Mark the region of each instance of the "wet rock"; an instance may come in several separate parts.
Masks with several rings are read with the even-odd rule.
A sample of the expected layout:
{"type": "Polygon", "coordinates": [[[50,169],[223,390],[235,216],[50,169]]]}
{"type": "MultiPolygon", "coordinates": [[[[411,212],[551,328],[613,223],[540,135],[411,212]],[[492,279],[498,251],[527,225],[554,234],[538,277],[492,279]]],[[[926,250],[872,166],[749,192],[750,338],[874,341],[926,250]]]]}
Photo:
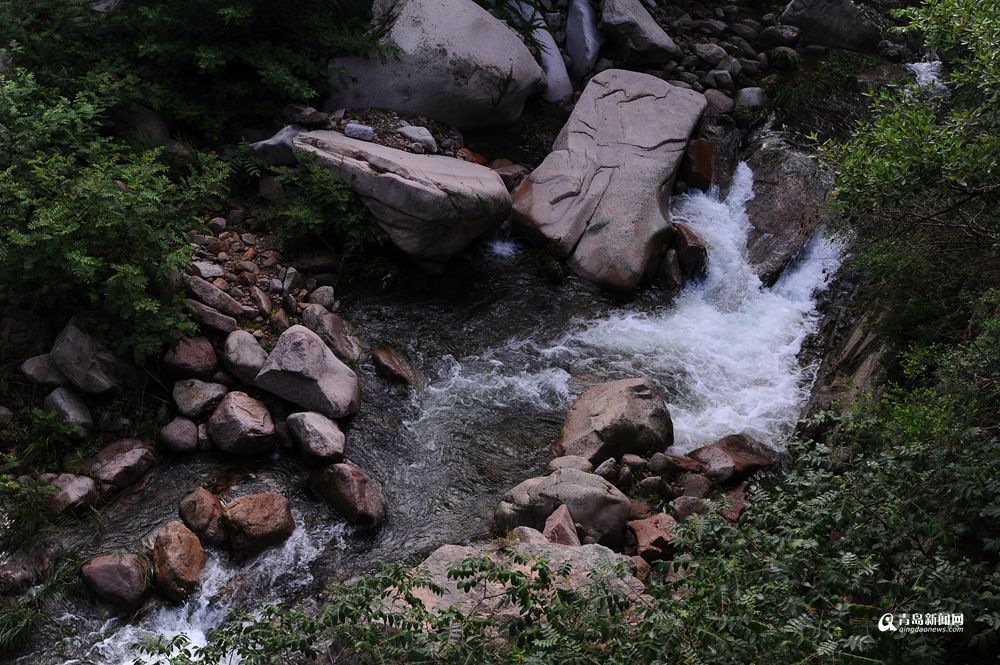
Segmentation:
{"type": "Polygon", "coordinates": [[[52,391],[45,399],[43,403],[45,410],[51,412],[57,416],[59,420],[72,428],[76,438],[85,438],[94,430],[94,423],[92,415],[88,406],[81,396],[69,388],[65,387],[59,387],[52,391]]]}
{"type": "Polygon", "coordinates": [[[206,382],[196,379],[187,379],[175,382],[172,393],[173,399],[181,414],[189,418],[198,418],[209,411],[222,400],[229,390],[224,384],[206,382]]]}
{"type": "Polygon", "coordinates": [[[566,455],[554,458],[547,466],[548,470],[553,471],[564,468],[573,468],[588,473],[594,473],[594,465],[586,458],[573,455],[566,455]]]}
{"type": "Polygon", "coordinates": [[[207,544],[218,546],[226,545],[226,536],[222,522],[223,512],[223,506],[217,497],[206,489],[199,488],[182,498],[179,507],[179,513],[184,523],[207,544]]]}
{"type": "Polygon", "coordinates": [[[222,333],[227,334],[237,329],[238,327],[237,321],[232,317],[226,315],[200,302],[187,298],[186,303],[190,311],[192,319],[202,327],[222,333]]]}
{"type": "Polygon", "coordinates": [[[563,468],[547,476],[531,478],[513,488],[502,496],[496,510],[494,524],[495,532],[505,533],[515,526],[527,526],[537,529],[544,528],[545,520],[562,504],[566,505],[576,523],[580,524],[587,535],[595,541],[616,544],[620,542],[629,508],[629,499],[610,483],[598,476],[573,469],[563,468]]]}
{"type": "Polygon", "coordinates": [[[394,348],[387,345],[379,345],[373,350],[372,357],[377,373],[388,381],[409,385],[415,384],[417,380],[416,372],[408,360],[394,348]]]}
{"type": "Polygon", "coordinates": [[[194,337],[189,339],[180,341],[165,353],[163,360],[166,369],[175,376],[184,377],[194,377],[202,379],[210,378],[215,372],[218,366],[218,358],[210,341],[204,337],[194,337]]]}
{"type": "Polygon", "coordinates": [[[685,283],[684,277],[681,269],[676,249],[671,248],[666,251],[660,267],[657,283],[669,294],[676,294],[682,289],[685,283]]]}
{"type": "Polygon", "coordinates": [[[89,475],[102,485],[102,492],[120,490],[135,483],[157,464],[157,459],[151,445],[139,439],[122,439],[108,445],[95,455],[85,460],[84,465],[89,471],[89,475]]]}
{"type": "Polygon", "coordinates": [[[198,428],[195,422],[187,418],[178,415],[160,430],[160,440],[167,449],[176,453],[188,453],[195,452],[198,447],[198,428]]]}
{"type": "Polygon", "coordinates": [[[357,362],[361,354],[361,345],[348,323],[341,317],[330,312],[325,308],[319,305],[308,305],[302,313],[302,324],[317,334],[339,359],[345,362],[357,362]]]}
{"type": "Polygon", "coordinates": [[[878,27],[864,16],[851,0],[793,0],[786,7],[779,17],[780,23],[798,27],[800,31],[800,38],[804,41],[831,47],[864,52],[875,52],[882,37],[878,27]]]}
{"type": "Polygon", "coordinates": [[[207,562],[207,556],[197,536],[180,521],[170,521],[158,532],[155,538],[153,553],[156,586],[163,595],[174,601],[182,601],[192,594],[198,587],[201,574],[207,562]]]}
{"type": "Polygon", "coordinates": [[[238,561],[245,561],[253,558],[268,549],[281,544],[291,536],[296,527],[288,500],[277,493],[267,492],[238,498],[224,507],[223,521],[233,557],[238,561]]]}
{"type": "Polygon", "coordinates": [[[645,379],[637,378],[609,382],[592,387],[579,396],[569,411],[555,450],[558,455],[574,455],[586,458],[593,464],[598,464],[608,459],[617,458],[627,453],[646,454],[660,451],[673,442],[673,427],[666,404],[653,384],[645,379]]]}
{"type": "Polygon", "coordinates": [[[629,522],[628,525],[635,537],[638,555],[648,562],[652,562],[669,556],[672,549],[672,530],[678,525],[672,516],[661,513],[648,518],[629,522]]]}
{"type": "Polygon", "coordinates": [[[717,183],[716,162],[716,146],[714,142],[707,139],[700,138],[690,141],[681,171],[683,180],[690,186],[707,191],[712,185],[717,183]]]}
{"type": "Polygon", "coordinates": [[[302,407],[336,419],[355,413],[360,405],[360,389],[356,374],[338,359],[317,335],[304,326],[297,325],[291,327],[281,335],[255,381],[256,386],[302,407]]]}
{"type": "Polygon", "coordinates": [[[604,38],[597,24],[597,19],[593,6],[589,0],[570,0],[566,26],[566,49],[572,60],[570,73],[574,79],[579,79],[594,69],[604,38]]]}
{"type": "Polygon", "coordinates": [[[225,342],[223,352],[223,360],[227,369],[243,383],[253,384],[257,375],[266,362],[267,354],[253,335],[245,330],[236,330],[228,335],[225,342]]]}
{"type": "Polygon", "coordinates": [[[653,277],[667,240],[669,226],[660,209],[659,192],[672,189],[674,176],[688,138],[706,105],[703,96],[671,85],[653,76],[620,70],[606,70],[591,79],[545,160],[514,192],[514,221],[524,228],[553,242],[569,259],[569,265],[578,275],[607,288],[629,291],[653,277]]]}
{"type": "Polygon", "coordinates": [[[747,217],[751,227],[747,242],[748,258],[765,285],[773,285],[786,267],[803,251],[818,226],[823,220],[824,203],[833,179],[814,158],[794,149],[783,140],[771,137],[755,146],[747,162],[754,174],[753,191],[755,197],[746,204],[747,217]]]}
{"type": "Polygon", "coordinates": [[[58,368],[52,360],[50,354],[44,354],[30,358],[20,365],[19,369],[32,383],[46,387],[56,387],[64,385],[68,383],[68,379],[60,372],[58,368]]]}
{"type": "Polygon", "coordinates": [[[702,499],[691,496],[683,495],[671,501],[671,506],[678,520],[683,520],[692,515],[697,514],[706,514],[708,509],[702,499]]]}
{"type": "Polygon", "coordinates": [[[296,140],[296,149],[300,157],[313,158],[319,164],[340,175],[349,182],[395,245],[410,256],[423,261],[443,262],[457,255],[472,241],[505,221],[510,211],[510,196],[500,177],[487,167],[442,155],[420,155],[381,145],[356,141],[336,132],[319,131],[301,135],[296,140]]]}
{"type": "Polygon", "coordinates": [[[675,231],[674,244],[677,251],[679,264],[682,272],[686,277],[693,278],[700,276],[706,271],[708,256],[707,246],[697,233],[688,225],[675,222],[674,227],[675,231]]]}
{"type": "Polygon", "coordinates": [[[125,553],[95,557],[82,567],[82,575],[88,585],[99,598],[126,612],[133,612],[141,608],[147,594],[151,577],[151,567],[146,559],[134,553],[125,553]]]}
{"type": "Polygon", "coordinates": [[[286,421],[291,432],[299,443],[303,455],[310,460],[323,463],[339,462],[343,458],[345,443],[345,437],[337,423],[318,413],[312,412],[303,412],[290,415],[286,421]]]}
{"type": "Polygon", "coordinates": [[[209,436],[219,450],[226,453],[237,455],[252,455],[270,451],[273,447],[275,430],[273,422],[267,407],[261,402],[242,392],[235,391],[227,394],[215,409],[208,421],[209,436]]]}
{"type": "Polygon", "coordinates": [[[662,63],[681,56],[681,51],[670,37],[653,18],[639,0],[604,0],[601,17],[602,26],[604,31],[618,48],[623,60],[632,63],[662,63]]]}
{"type": "Polygon", "coordinates": [[[50,358],[57,368],[78,389],[87,393],[101,393],[121,389],[132,377],[131,369],[105,347],[84,331],[72,320],[58,335],[50,353],[50,358]]]}
{"type": "Polygon", "coordinates": [[[510,123],[519,117],[526,99],[545,85],[545,76],[527,48],[507,26],[470,0],[405,0],[397,4],[381,0],[372,9],[377,16],[393,8],[397,17],[384,43],[397,47],[393,58],[345,57],[331,61],[331,94],[328,104],[333,108],[372,107],[389,108],[401,113],[429,117],[463,128],[510,123]],[[341,71],[350,72],[351,85],[344,88],[341,71]]]}
{"type": "Polygon", "coordinates": [[[195,297],[203,303],[223,314],[233,317],[240,317],[242,313],[242,305],[222,290],[201,278],[194,276],[189,276],[187,280],[188,288],[195,297]]]}
{"type": "Polygon", "coordinates": [[[656,453],[651,456],[647,465],[647,470],[651,473],[663,476],[669,480],[673,479],[685,472],[694,473],[701,473],[704,469],[703,465],[699,462],[688,457],[663,453],[656,453]]]}
{"type": "Polygon", "coordinates": [[[50,496],[48,506],[48,517],[54,518],[67,511],[74,511],[78,509],[93,506],[99,500],[99,490],[94,480],[86,476],[67,473],[60,474],[43,474],[39,480],[55,488],[56,492],[50,496]]]}
{"type": "Polygon", "coordinates": [[[689,456],[705,465],[705,475],[719,483],[733,480],[743,480],[756,471],[775,463],[774,455],[766,452],[761,444],[742,434],[734,434],[723,438],[714,443],[690,452],[689,456]]]}
{"type": "Polygon", "coordinates": [[[351,523],[373,525],[381,522],[385,514],[383,495],[381,485],[359,468],[349,463],[342,463],[329,466],[319,471],[312,480],[313,490],[326,501],[343,517],[351,523]]]}
{"type": "Polygon", "coordinates": [[[578,546],[581,544],[576,531],[576,528],[569,510],[565,505],[561,505],[546,519],[542,533],[549,541],[558,544],[572,546],[578,546]]]}

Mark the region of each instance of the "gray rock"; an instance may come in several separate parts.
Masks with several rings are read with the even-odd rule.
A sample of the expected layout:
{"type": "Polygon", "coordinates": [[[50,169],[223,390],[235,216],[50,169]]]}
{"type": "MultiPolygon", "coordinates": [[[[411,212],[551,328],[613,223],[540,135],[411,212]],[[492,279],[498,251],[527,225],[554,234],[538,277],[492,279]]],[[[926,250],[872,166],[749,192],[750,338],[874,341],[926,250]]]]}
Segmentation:
{"type": "Polygon", "coordinates": [[[236,330],[228,335],[224,344],[223,359],[225,365],[240,381],[252,385],[257,375],[266,362],[267,354],[253,335],[245,330],[236,330]]]}
{"type": "Polygon", "coordinates": [[[579,79],[594,69],[604,38],[597,24],[597,17],[590,0],[570,0],[566,28],[566,49],[572,59],[571,75],[575,79],[579,79]]]}
{"type": "Polygon", "coordinates": [[[236,455],[252,455],[273,450],[275,428],[267,406],[243,392],[235,391],[227,394],[215,409],[208,421],[209,435],[217,448],[223,452],[236,455]]]}
{"type": "MultiPolygon", "coordinates": [[[[269,316],[273,307],[271,299],[263,290],[256,286],[250,288],[250,295],[258,313],[264,316],[269,316]]],[[[279,293],[281,289],[281,281],[276,279],[279,293]]]]}
{"type": "Polygon", "coordinates": [[[554,458],[548,465],[547,470],[554,471],[565,468],[573,468],[588,473],[594,473],[594,467],[588,459],[573,455],[566,455],[554,458]]]}
{"type": "Polygon", "coordinates": [[[673,427],[666,403],[651,382],[645,379],[626,379],[597,385],[585,391],[572,405],[555,448],[558,455],[573,455],[586,458],[595,465],[607,460],[618,458],[628,453],[643,455],[659,452],[673,443],[673,427]]]}
{"type": "Polygon", "coordinates": [[[196,451],[198,447],[198,425],[188,418],[178,416],[160,430],[160,440],[169,451],[177,453],[188,453],[196,451]]]}
{"type": "Polygon", "coordinates": [[[369,142],[374,140],[375,136],[375,131],[373,127],[358,123],[348,122],[344,128],[344,133],[347,137],[358,140],[369,142]]]}
{"type": "Polygon", "coordinates": [[[205,414],[221,401],[229,390],[226,386],[218,383],[211,383],[196,379],[186,379],[175,382],[172,392],[173,398],[181,414],[189,418],[197,418],[205,414]]]}
{"type": "Polygon", "coordinates": [[[69,382],[52,360],[50,354],[44,354],[27,359],[21,364],[19,370],[33,383],[46,387],[56,387],[64,385],[69,382]]]}
{"type": "Polygon", "coordinates": [[[242,305],[223,291],[205,280],[195,276],[189,276],[187,282],[188,287],[195,297],[203,303],[224,314],[238,318],[242,313],[242,305]]]}
{"type": "Polygon", "coordinates": [[[293,143],[296,136],[306,129],[296,125],[288,125],[282,129],[271,138],[251,144],[256,156],[265,164],[269,166],[291,166],[297,164],[297,159],[294,154],[293,143]]]}
{"type": "Polygon", "coordinates": [[[104,448],[95,455],[85,460],[84,465],[90,476],[101,484],[102,493],[120,490],[135,483],[157,464],[157,459],[151,445],[139,439],[124,439],[114,442],[104,448]]]}
{"type": "Polygon", "coordinates": [[[88,405],[80,396],[71,389],[66,387],[59,387],[52,391],[44,400],[44,408],[53,413],[64,423],[74,429],[75,437],[84,438],[94,430],[94,421],[88,405]]]}
{"type": "Polygon", "coordinates": [[[420,144],[427,153],[433,154],[438,152],[438,147],[436,141],[430,131],[425,127],[410,125],[406,125],[396,130],[399,134],[410,141],[420,144]]]}
{"type": "Polygon", "coordinates": [[[310,293],[307,299],[309,303],[321,305],[328,310],[332,310],[336,302],[334,290],[333,286],[320,286],[310,293]]]}
{"type": "Polygon", "coordinates": [[[317,163],[339,174],[354,189],[396,246],[416,259],[439,262],[447,260],[458,254],[473,240],[502,223],[510,212],[510,197],[500,177],[488,167],[440,155],[419,155],[376,144],[356,141],[336,132],[318,131],[301,135],[295,142],[298,155],[314,158],[317,163]]]}
{"type": "Polygon", "coordinates": [[[186,302],[191,312],[192,319],[201,326],[216,331],[227,334],[237,329],[238,325],[235,319],[220,312],[200,302],[187,298],[186,302]]]}
{"type": "Polygon", "coordinates": [[[710,67],[714,67],[728,55],[724,48],[716,44],[708,43],[696,44],[692,46],[693,53],[702,61],[710,67]]]}
{"type": "Polygon", "coordinates": [[[79,390],[89,393],[101,393],[121,389],[132,377],[132,370],[109,350],[85,332],[72,319],[57,337],[51,350],[50,359],[58,369],[79,390]]]}
{"type": "Polygon", "coordinates": [[[569,266],[579,275],[602,286],[618,290],[632,290],[653,277],[665,247],[669,226],[661,211],[659,192],[670,190],[686,144],[707,102],[700,94],[678,88],[650,75],[620,70],[605,70],[591,79],[554,144],[553,151],[514,192],[514,222],[549,240],[569,257],[569,266]]]}
{"type": "MultiPolygon", "coordinates": [[[[564,103],[572,101],[574,90],[562,55],[552,34],[546,29],[539,27],[532,31],[532,38],[540,45],[539,58],[546,77],[546,86],[542,93],[543,100],[552,103],[564,103]]],[[[508,0],[511,7],[530,25],[540,25],[544,24],[540,15],[533,6],[520,0],[508,0]]]]}
{"type": "Polygon", "coordinates": [[[545,75],[516,33],[471,0],[404,0],[397,4],[389,0],[377,0],[372,10],[377,16],[395,7],[396,18],[385,40],[385,46],[395,46],[398,57],[374,58],[355,57],[337,58],[331,64],[331,95],[327,105],[332,108],[381,107],[412,115],[426,116],[463,128],[511,123],[519,117],[526,99],[545,86],[545,75]]]}
{"type": "Polygon", "coordinates": [[[881,37],[878,27],[864,16],[851,0],[793,0],[786,7],[780,16],[780,23],[799,27],[802,41],[831,47],[864,52],[872,52],[876,50],[881,37]]]}
{"type": "Polygon", "coordinates": [[[326,463],[339,462],[343,457],[345,445],[345,437],[336,422],[332,421],[321,414],[313,412],[301,412],[289,415],[286,421],[291,432],[299,443],[304,456],[311,460],[326,463]]]}
{"type": "Polygon", "coordinates": [[[304,283],[304,280],[300,272],[295,267],[288,267],[285,272],[282,282],[282,287],[281,292],[287,294],[294,290],[302,287],[304,283]]]}
{"type": "Polygon", "coordinates": [[[55,488],[56,492],[50,496],[48,506],[48,517],[53,518],[65,512],[92,506],[96,503],[99,497],[99,491],[94,480],[86,476],[67,473],[60,474],[44,474],[38,479],[55,488]]]}
{"type": "Polygon", "coordinates": [[[222,267],[213,263],[205,261],[194,261],[192,264],[195,269],[200,276],[205,279],[215,279],[224,275],[224,271],[222,267]]]}
{"type": "Polygon", "coordinates": [[[768,103],[768,99],[764,89],[757,87],[748,87],[737,90],[734,103],[734,107],[737,111],[749,109],[765,107],[768,103]]]}
{"type": "Polygon", "coordinates": [[[734,105],[732,98],[721,90],[709,89],[704,92],[704,97],[707,103],[708,109],[706,116],[714,117],[726,114],[732,112],[734,105]]]}
{"type": "Polygon", "coordinates": [[[210,340],[204,337],[194,337],[187,340],[180,341],[165,353],[163,359],[165,368],[174,376],[187,377],[210,378],[218,368],[218,359],[210,340]]]}
{"type": "Polygon", "coordinates": [[[604,0],[601,17],[602,28],[612,41],[618,46],[625,61],[636,63],[662,63],[681,56],[681,51],[670,37],[656,22],[639,0],[604,0]]]}
{"type": "Polygon", "coordinates": [[[338,358],[345,362],[357,362],[361,354],[361,346],[348,323],[341,317],[330,312],[320,305],[308,305],[301,316],[303,325],[316,333],[338,358]]]}
{"type": "Polygon", "coordinates": [[[607,481],[596,475],[570,468],[558,470],[547,476],[532,478],[521,483],[502,496],[495,512],[494,528],[497,533],[505,533],[515,526],[527,526],[537,529],[543,529],[547,518],[562,504],[566,504],[575,522],[581,525],[585,533],[597,541],[612,544],[620,543],[629,511],[629,499],[607,481]]]}
{"type": "Polygon", "coordinates": [[[359,468],[347,463],[329,465],[313,476],[312,485],[315,492],[323,498],[343,517],[351,523],[373,525],[382,521],[385,515],[383,493],[380,484],[372,479],[359,468]]]}
{"type": "Polygon", "coordinates": [[[304,408],[321,413],[331,418],[340,418],[356,412],[360,405],[360,389],[356,374],[338,359],[315,333],[300,325],[296,325],[283,332],[255,381],[256,386],[304,408]]]}

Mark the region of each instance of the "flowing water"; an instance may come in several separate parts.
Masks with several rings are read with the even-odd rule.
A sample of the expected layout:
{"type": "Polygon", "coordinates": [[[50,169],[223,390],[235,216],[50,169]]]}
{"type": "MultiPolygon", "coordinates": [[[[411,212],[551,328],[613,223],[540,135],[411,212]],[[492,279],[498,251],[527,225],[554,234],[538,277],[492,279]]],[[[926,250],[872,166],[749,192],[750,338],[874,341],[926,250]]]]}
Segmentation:
{"type": "MultiPolygon", "coordinates": [[[[347,456],[384,484],[389,513],[386,525],[374,534],[346,528],[307,493],[305,473],[294,457],[244,463],[234,471],[232,460],[212,459],[160,465],[157,490],[146,503],[141,529],[132,510],[111,518],[103,533],[129,533],[133,543],[175,513],[178,498],[207,477],[224,486],[227,498],[266,488],[280,490],[291,498],[300,528],[286,545],[241,568],[213,551],[201,591],[183,607],[157,606],[130,626],[92,606],[67,605],[46,632],[46,645],[20,663],[118,664],[132,661],[132,644],[154,633],[184,634],[197,643],[236,606],[256,607],[265,602],[297,602],[311,596],[324,578],[370,568],[381,561],[414,558],[444,544],[488,536],[492,510],[499,493],[544,469],[569,404],[587,386],[614,378],[645,376],[656,382],[668,400],[676,431],[675,447],[683,452],[733,432],[746,431],[777,446],[794,425],[814,375],[799,357],[804,340],[816,329],[816,296],[827,284],[842,258],[839,244],[819,235],[773,288],[764,288],[747,261],[745,204],[752,195],[752,173],[741,164],[727,195],[696,193],[675,199],[671,213],[692,225],[709,246],[708,274],[671,301],[654,289],[625,305],[572,278],[556,285],[545,279],[532,252],[504,236],[485,245],[467,279],[454,279],[400,296],[372,293],[346,300],[341,309],[369,343],[391,342],[410,356],[423,378],[414,391],[389,387],[366,364],[358,368],[364,387],[362,412],[349,423],[347,456]]],[[[89,539],[92,550],[107,549],[112,541],[106,536],[89,539]]]]}

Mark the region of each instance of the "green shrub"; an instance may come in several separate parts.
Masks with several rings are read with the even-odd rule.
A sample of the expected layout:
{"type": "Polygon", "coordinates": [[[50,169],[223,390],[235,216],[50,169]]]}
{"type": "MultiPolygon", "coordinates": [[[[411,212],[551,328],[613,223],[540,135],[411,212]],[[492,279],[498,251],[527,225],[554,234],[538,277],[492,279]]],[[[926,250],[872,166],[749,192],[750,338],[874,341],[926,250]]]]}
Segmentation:
{"type": "Polygon", "coordinates": [[[5,454],[0,454],[0,552],[11,551],[36,535],[38,530],[46,521],[48,502],[53,490],[50,486],[31,480],[23,482],[17,474],[19,466],[16,460],[5,454]]]}
{"type": "Polygon", "coordinates": [[[201,212],[214,201],[226,179],[227,169],[211,155],[200,154],[180,173],[172,172],[156,151],[132,152],[99,134],[107,110],[105,93],[118,87],[103,79],[71,100],[48,91],[23,70],[0,82],[0,304],[31,309],[58,321],[82,311],[88,328],[102,334],[120,351],[130,352],[137,360],[158,352],[162,346],[193,331],[173,286],[173,275],[189,263],[188,229],[197,227],[201,212]]]}

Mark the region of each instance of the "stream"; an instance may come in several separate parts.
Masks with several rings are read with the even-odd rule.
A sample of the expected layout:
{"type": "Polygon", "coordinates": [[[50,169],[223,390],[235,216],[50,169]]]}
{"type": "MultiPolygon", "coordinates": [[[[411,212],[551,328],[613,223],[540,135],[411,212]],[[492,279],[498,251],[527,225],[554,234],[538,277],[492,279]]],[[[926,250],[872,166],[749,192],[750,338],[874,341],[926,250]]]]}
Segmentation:
{"type": "Polygon", "coordinates": [[[797,263],[771,288],[763,287],[746,259],[747,220],[743,208],[752,195],[752,173],[741,163],[728,193],[694,193],[672,200],[672,216],[690,224],[710,247],[707,275],[672,299],[651,288],[627,305],[571,277],[556,284],[544,277],[532,252],[502,234],[481,248],[467,279],[412,287],[405,297],[373,291],[345,297],[340,310],[369,344],[388,342],[407,353],[423,378],[413,391],[386,385],[367,364],[358,369],[364,387],[362,411],[348,425],[347,456],[383,484],[389,514],[385,526],[374,534],[347,527],[308,494],[305,470],[294,455],[241,463],[205,455],[193,460],[165,461],[139,497],[108,515],[99,535],[81,526],[77,538],[83,552],[134,546],[175,514],[178,500],[201,482],[214,479],[227,498],[273,488],[291,499],[299,529],[284,545],[241,567],[228,562],[222,552],[212,550],[200,591],[183,606],[153,602],[134,624],[80,600],[54,599],[49,608],[55,620],[45,627],[34,652],[17,663],[111,665],[133,663],[135,643],[156,634],[185,634],[196,644],[236,606],[253,608],[269,602],[309,602],[325,579],[371,569],[380,562],[420,558],[441,545],[487,537],[497,495],[545,468],[569,404],[587,386],[612,379],[642,375],[654,380],[668,400],[676,431],[675,449],[682,453],[733,432],[746,431],[778,448],[793,427],[814,378],[814,368],[800,359],[803,343],[818,327],[817,298],[841,263],[841,244],[817,234],[797,263]]]}

